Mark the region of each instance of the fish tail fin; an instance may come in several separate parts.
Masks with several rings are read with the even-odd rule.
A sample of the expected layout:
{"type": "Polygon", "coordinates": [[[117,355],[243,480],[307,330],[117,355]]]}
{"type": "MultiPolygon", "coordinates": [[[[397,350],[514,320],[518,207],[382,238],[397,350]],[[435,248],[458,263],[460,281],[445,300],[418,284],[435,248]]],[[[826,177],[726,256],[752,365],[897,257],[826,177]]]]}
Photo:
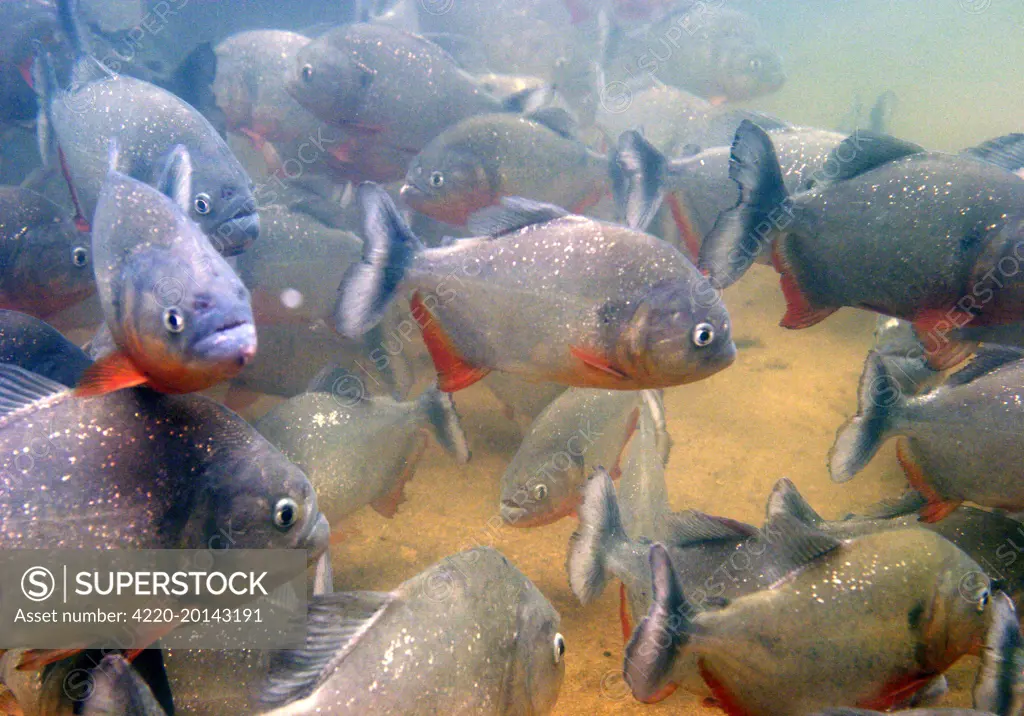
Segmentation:
{"type": "Polygon", "coordinates": [[[571,536],[566,565],[571,589],[584,606],[591,602],[601,594],[610,576],[607,560],[608,555],[618,545],[624,544],[628,539],[623,525],[613,482],[608,472],[599,467],[583,488],[582,501],[577,510],[580,522],[578,528],[571,536]]]}
{"type": "Polygon", "coordinates": [[[690,640],[693,627],[687,601],[666,549],[661,543],[652,545],[649,556],[652,573],[652,603],[647,614],[635,629],[625,651],[624,678],[636,699],[645,703],[650,703],[658,699],[658,695],[664,691],[675,660],[690,640]]]}
{"type": "Polygon", "coordinates": [[[739,187],[739,200],[734,207],[721,213],[701,246],[699,268],[714,279],[719,288],[728,287],[742,276],[760,253],[766,250],[774,239],[783,214],[791,213],[789,195],[783,181],[781,170],[771,139],[765,130],[749,120],[744,120],[737,130],[731,148],[729,176],[739,187]]]}
{"type": "Polygon", "coordinates": [[[627,130],[620,135],[616,147],[609,155],[609,171],[617,218],[631,228],[642,231],[646,229],[663,201],[667,161],[664,155],[643,137],[642,133],[636,130],[627,130]]]}
{"type": "Polygon", "coordinates": [[[1019,665],[1024,657],[1024,641],[1013,603],[1007,595],[997,591],[992,597],[990,605],[989,625],[980,668],[978,673],[973,692],[975,708],[1002,716],[1019,713],[1024,697],[1019,665]]]}
{"type": "Polygon", "coordinates": [[[829,454],[829,468],[833,482],[844,482],[850,479],[867,465],[887,436],[894,416],[898,411],[903,401],[902,393],[898,382],[888,371],[886,364],[877,353],[872,352],[867,359],[860,383],[857,413],[838,430],[835,442],[829,454]]]}
{"type": "Polygon", "coordinates": [[[334,316],[336,330],[345,337],[354,338],[364,334],[381,320],[415,254],[423,250],[423,245],[408,226],[390,197],[380,186],[367,182],[360,185],[358,192],[363,211],[363,235],[365,246],[363,258],[348,269],[340,284],[338,301],[335,307],[334,316]]]}
{"type": "Polygon", "coordinates": [[[470,451],[466,434],[463,429],[451,394],[443,392],[435,385],[426,390],[418,400],[420,406],[431,426],[434,435],[439,444],[460,464],[466,464],[470,458],[470,451]]]}
{"type": "Polygon", "coordinates": [[[57,16],[62,31],[68,40],[77,59],[78,58],[91,55],[91,50],[78,18],[78,0],[57,0],[57,16]]]}

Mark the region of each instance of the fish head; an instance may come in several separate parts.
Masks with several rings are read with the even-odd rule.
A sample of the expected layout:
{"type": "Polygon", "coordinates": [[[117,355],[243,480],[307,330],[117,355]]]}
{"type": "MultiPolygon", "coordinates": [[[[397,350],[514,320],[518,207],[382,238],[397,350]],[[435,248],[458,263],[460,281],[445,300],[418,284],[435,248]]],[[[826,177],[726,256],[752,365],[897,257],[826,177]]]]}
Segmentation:
{"type": "Polygon", "coordinates": [[[337,124],[351,123],[355,121],[375,79],[376,72],[358,60],[351,52],[341,49],[332,42],[329,34],[311,42],[299,51],[289,72],[286,85],[288,91],[296,101],[322,120],[337,124]]]}
{"type": "Polygon", "coordinates": [[[504,713],[517,714],[550,714],[558,697],[565,670],[566,640],[560,632],[560,615],[532,582],[519,574],[519,579],[508,581],[509,590],[518,590],[517,623],[515,649],[510,679],[512,683],[507,686],[506,691],[514,701],[506,706],[504,713]]]}
{"type": "Polygon", "coordinates": [[[926,626],[926,634],[939,636],[938,643],[932,646],[939,664],[950,664],[964,654],[982,655],[993,593],[991,580],[978,565],[965,555],[956,554],[954,558],[962,564],[952,565],[938,577],[932,604],[943,603],[948,607],[929,609],[927,615],[936,623],[926,626]]]}
{"type": "MultiPolygon", "coordinates": [[[[20,275],[24,276],[26,287],[32,287],[31,292],[46,304],[52,304],[53,311],[58,311],[90,296],[96,289],[93,267],[90,236],[86,233],[79,232],[70,221],[56,215],[50,221],[28,228],[23,239],[24,246],[29,250],[21,252],[20,259],[15,265],[5,267],[11,276],[20,275]]],[[[42,310],[44,316],[49,314],[50,310],[42,310]]]]}
{"type": "Polygon", "coordinates": [[[735,360],[736,348],[731,337],[731,324],[728,312],[718,292],[703,276],[695,276],[688,280],[672,279],[658,283],[651,288],[620,331],[616,347],[618,362],[632,376],[652,385],[675,385],[703,379],[729,366],[735,360]]]}
{"type": "Polygon", "coordinates": [[[136,254],[125,268],[117,309],[117,327],[111,326],[118,343],[129,353],[133,362],[155,387],[166,392],[190,392],[206,388],[236,375],[255,355],[257,343],[249,292],[230,266],[193,226],[193,240],[170,249],[150,249],[136,254]]]}
{"type": "Polygon", "coordinates": [[[731,100],[740,100],[751,99],[778,91],[786,81],[786,77],[781,56],[771,47],[759,43],[751,45],[744,40],[729,41],[722,50],[720,66],[717,79],[723,94],[731,100]]]}
{"type": "Polygon", "coordinates": [[[302,470],[290,461],[266,440],[256,434],[246,434],[244,445],[228,445],[214,453],[209,470],[212,476],[212,504],[207,536],[211,548],[256,549],[298,549],[307,551],[308,564],[313,564],[328,547],[330,529],[325,516],[320,512],[314,488],[302,470]]]}
{"type": "Polygon", "coordinates": [[[515,527],[533,527],[552,523],[569,514],[578,505],[580,497],[578,487],[586,482],[585,464],[582,457],[567,440],[567,445],[552,445],[549,449],[532,451],[529,459],[513,460],[503,478],[500,509],[501,517],[507,525],[515,527]]]}
{"type": "Polygon", "coordinates": [[[211,244],[224,256],[233,256],[242,253],[259,235],[260,225],[253,182],[225,145],[218,144],[207,151],[197,150],[192,152],[193,171],[189,206],[184,208],[192,220],[197,223],[209,239],[211,244]]]}
{"type": "Polygon", "coordinates": [[[435,139],[410,163],[401,194],[406,203],[414,209],[437,220],[458,226],[466,225],[470,215],[479,210],[492,205],[497,202],[497,183],[495,168],[485,155],[446,132],[435,139]]]}

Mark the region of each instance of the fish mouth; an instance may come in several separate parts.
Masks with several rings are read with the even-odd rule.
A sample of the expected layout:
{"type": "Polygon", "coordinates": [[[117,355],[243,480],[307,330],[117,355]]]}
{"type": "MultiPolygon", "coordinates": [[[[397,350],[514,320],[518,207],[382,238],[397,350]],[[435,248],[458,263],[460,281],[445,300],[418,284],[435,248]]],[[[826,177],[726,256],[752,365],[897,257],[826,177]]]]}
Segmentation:
{"type": "Polygon", "coordinates": [[[417,202],[418,203],[425,201],[427,198],[427,194],[423,190],[407,180],[400,189],[400,195],[403,200],[409,203],[417,202]]]}
{"type": "Polygon", "coordinates": [[[220,223],[215,230],[215,244],[220,253],[227,257],[239,255],[255,241],[260,231],[260,222],[258,213],[254,210],[249,208],[244,208],[234,215],[220,223]]]}
{"type": "Polygon", "coordinates": [[[513,500],[509,499],[503,499],[500,506],[500,515],[503,521],[507,526],[517,528],[524,528],[541,526],[553,523],[563,517],[562,513],[544,516],[533,516],[523,507],[513,500]]]}
{"type": "Polygon", "coordinates": [[[236,361],[242,368],[255,356],[257,345],[256,329],[252,321],[239,321],[227,323],[195,343],[192,347],[192,352],[200,356],[205,360],[218,362],[227,361],[236,361]]]}
{"type": "Polygon", "coordinates": [[[322,512],[318,512],[316,518],[302,542],[308,554],[308,560],[310,564],[314,563],[326,550],[329,544],[331,528],[325,516],[322,512]]]}

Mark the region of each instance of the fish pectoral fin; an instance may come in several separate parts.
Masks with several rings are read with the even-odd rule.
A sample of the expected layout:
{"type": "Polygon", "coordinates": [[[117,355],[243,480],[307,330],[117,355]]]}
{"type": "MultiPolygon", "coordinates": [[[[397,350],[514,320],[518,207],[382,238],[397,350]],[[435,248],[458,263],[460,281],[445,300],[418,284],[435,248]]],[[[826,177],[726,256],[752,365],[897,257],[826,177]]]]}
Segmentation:
{"type": "Polygon", "coordinates": [[[477,382],[489,374],[490,369],[472,366],[461,357],[451,339],[444,330],[440,322],[426,306],[418,292],[414,292],[410,300],[410,306],[414,318],[420,326],[424,342],[430,355],[438,374],[438,387],[441,391],[449,393],[464,389],[477,382]]]}
{"type": "Polygon", "coordinates": [[[951,500],[941,495],[934,489],[923,471],[910,454],[907,438],[900,438],[897,442],[897,459],[911,487],[916,491],[926,500],[926,504],[920,508],[919,513],[921,521],[927,523],[932,523],[940,521],[950,514],[961,504],[962,500],[951,500]]]}
{"type": "Polygon", "coordinates": [[[321,680],[324,669],[330,664],[339,664],[372,628],[395,598],[392,594],[375,592],[337,592],[312,597],[308,606],[305,647],[275,651],[270,658],[269,668],[259,700],[265,706],[281,706],[309,695],[321,680]]]}
{"type": "Polygon", "coordinates": [[[254,150],[260,153],[271,173],[276,173],[283,170],[283,162],[279,153],[273,143],[269,141],[260,133],[252,129],[243,127],[238,131],[245,136],[249,141],[254,150]]]}
{"type": "Polygon", "coordinates": [[[772,262],[780,277],[780,284],[786,304],[786,311],[779,325],[788,329],[800,329],[809,327],[817,324],[839,309],[832,307],[816,307],[811,302],[802,292],[788,262],[785,257],[783,246],[785,239],[780,239],[773,245],[772,262]]]}
{"type": "Polygon", "coordinates": [[[94,397],[103,395],[123,389],[142,385],[148,382],[149,378],[139,371],[128,354],[122,351],[116,351],[98,360],[84,372],[73,393],[78,397],[94,397]]]}
{"type": "Polygon", "coordinates": [[[392,488],[386,493],[377,498],[370,503],[372,508],[383,517],[390,519],[396,515],[400,506],[407,499],[404,493],[404,487],[414,476],[418,463],[426,448],[428,440],[426,434],[421,432],[416,438],[417,444],[410,455],[406,458],[406,463],[401,474],[392,488]]]}
{"type": "Polygon", "coordinates": [[[570,351],[571,355],[581,361],[586,367],[600,372],[605,376],[610,376],[619,380],[627,380],[628,376],[622,371],[615,367],[610,360],[591,351],[574,345],[570,345],[570,351]]]}
{"type": "Polygon", "coordinates": [[[974,316],[956,309],[948,310],[936,309],[923,312],[913,322],[915,333],[924,348],[929,367],[937,371],[946,370],[965,360],[977,347],[977,342],[954,340],[947,335],[950,330],[967,325],[974,316]]]}
{"type": "Polygon", "coordinates": [[[633,632],[633,628],[630,616],[627,599],[627,590],[625,584],[620,581],[620,595],[619,610],[620,622],[622,630],[624,643],[627,645],[633,632]]]}

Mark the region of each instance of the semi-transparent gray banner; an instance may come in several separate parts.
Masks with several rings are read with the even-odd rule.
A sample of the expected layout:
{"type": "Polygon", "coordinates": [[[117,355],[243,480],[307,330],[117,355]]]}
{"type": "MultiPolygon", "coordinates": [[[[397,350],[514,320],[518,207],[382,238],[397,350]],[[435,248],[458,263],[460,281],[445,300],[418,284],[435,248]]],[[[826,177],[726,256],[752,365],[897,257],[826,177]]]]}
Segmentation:
{"type": "Polygon", "coordinates": [[[53,649],[76,648],[130,649],[148,647],[158,638],[164,646],[180,648],[294,648],[304,645],[306,606],[306,551],[296,550],[0,550],[0,649],[25,648],[53,649]]]}

